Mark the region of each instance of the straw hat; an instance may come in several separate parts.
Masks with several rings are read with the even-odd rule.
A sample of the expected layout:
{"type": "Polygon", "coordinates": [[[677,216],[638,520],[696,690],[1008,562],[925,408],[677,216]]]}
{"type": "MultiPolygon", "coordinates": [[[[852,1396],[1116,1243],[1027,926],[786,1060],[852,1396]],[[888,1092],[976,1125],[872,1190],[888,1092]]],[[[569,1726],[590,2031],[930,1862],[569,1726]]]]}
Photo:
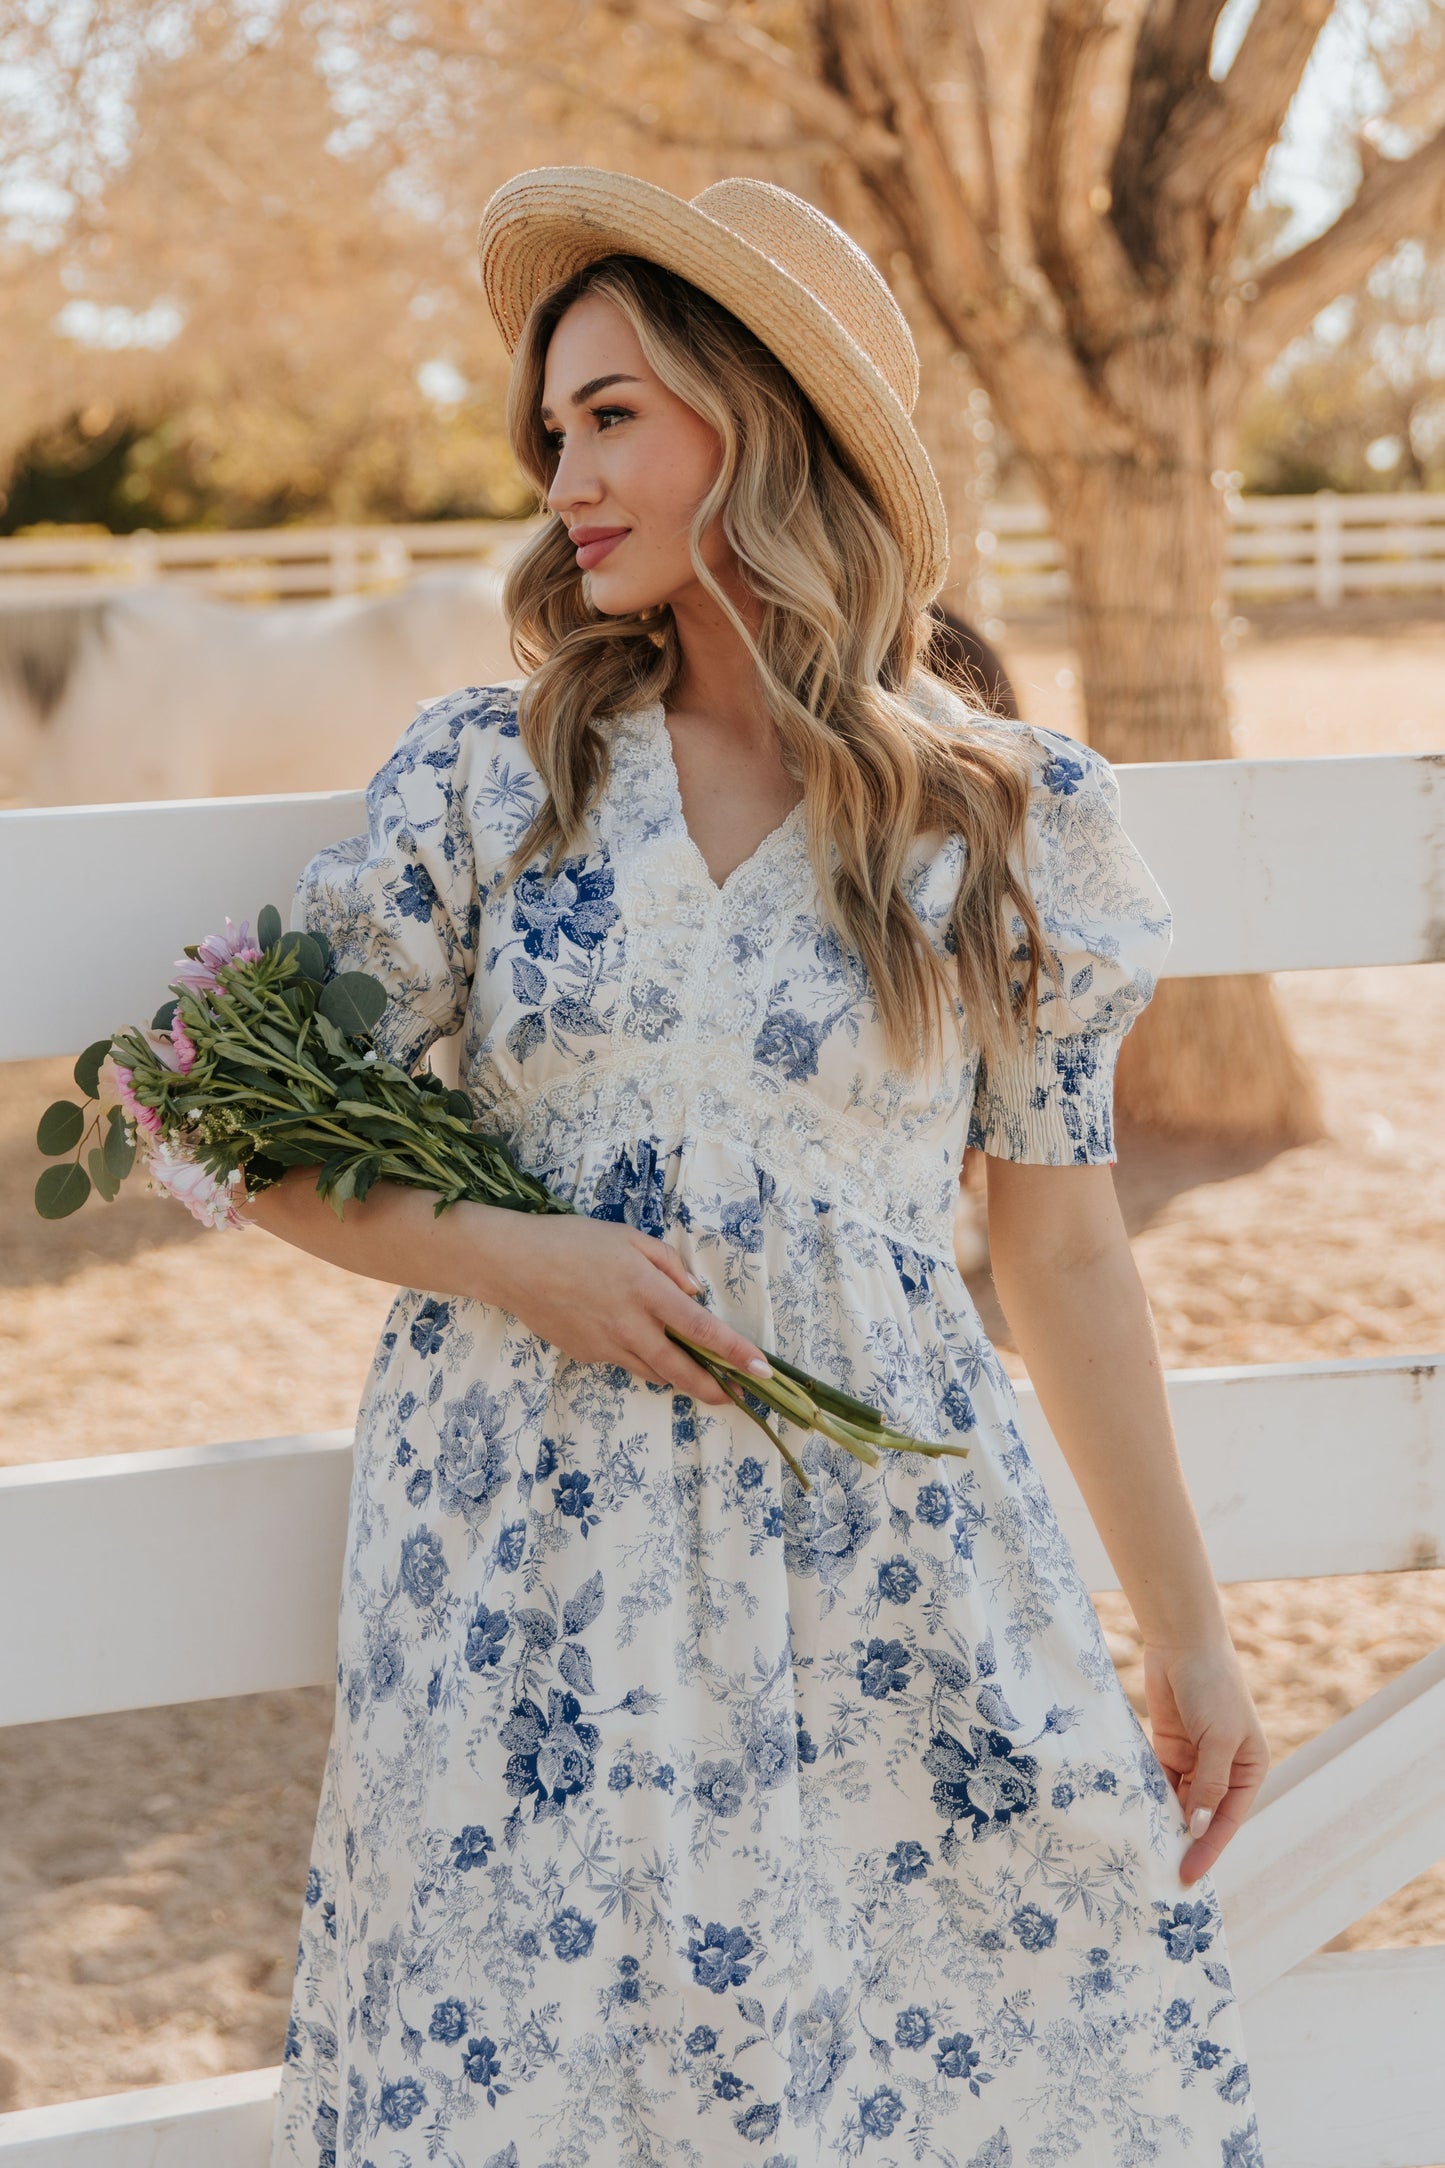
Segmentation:
{"type": "Polygon", "coordinates": [[[644,180],[587,167],[543,167],[524,172],[502,186],[485,206],[478,241],[485,294],[509,353],[514,352],[532,302],[582,267],[614,251],[638,255],[678,273],[717,300],[752,330],[790,371],[900,539],[918,604],[930,602],[944,581],[949,556],[946,517],[937,479],[911,420],[918,389],[918,358],[906,319],[876,268],[842,228],[795,194],[760,180],[731,177],[708,186],[689,202],[644,180]]]}

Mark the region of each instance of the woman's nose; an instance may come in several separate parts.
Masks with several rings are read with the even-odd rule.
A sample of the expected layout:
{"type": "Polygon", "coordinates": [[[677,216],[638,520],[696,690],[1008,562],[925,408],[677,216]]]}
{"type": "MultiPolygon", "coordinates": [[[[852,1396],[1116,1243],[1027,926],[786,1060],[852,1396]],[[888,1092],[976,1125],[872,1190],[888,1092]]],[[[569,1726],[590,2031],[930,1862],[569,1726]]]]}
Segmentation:
{"type": "Polygon", "coordinates": [[[556,514],[565,516],[568,508],[598,502],[600,489],[595,473],[590,471],[581,457],[581,451],[565,444],[547,495],[548,507],[556,514]]]}

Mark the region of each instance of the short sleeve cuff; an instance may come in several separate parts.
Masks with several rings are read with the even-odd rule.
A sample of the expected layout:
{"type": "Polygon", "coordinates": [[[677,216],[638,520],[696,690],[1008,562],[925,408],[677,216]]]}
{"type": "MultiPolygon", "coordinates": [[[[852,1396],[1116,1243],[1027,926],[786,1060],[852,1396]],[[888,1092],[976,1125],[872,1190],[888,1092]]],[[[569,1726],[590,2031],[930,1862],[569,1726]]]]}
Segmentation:
{"type": "Polygon", "coordinates": [[[1081,1033],[1064,1037],[1038,1031],[1034,1036],[1032,1056],[1020,1050],[999,1066],[981,1056],[966,1144],[1003,1159],[1049,1165],[1106,1164],[1114,1162],[1113,1099],[1114,1075],[1123,1034],[1081,1033]]]}
{"type": "Polygon", "coordinates": [[[372,1033],[372,1042],[380,1054],[411,1074],[422,1058],[443,1035],[442,1029],[427,1016],[393,999],[372,1033]]]}

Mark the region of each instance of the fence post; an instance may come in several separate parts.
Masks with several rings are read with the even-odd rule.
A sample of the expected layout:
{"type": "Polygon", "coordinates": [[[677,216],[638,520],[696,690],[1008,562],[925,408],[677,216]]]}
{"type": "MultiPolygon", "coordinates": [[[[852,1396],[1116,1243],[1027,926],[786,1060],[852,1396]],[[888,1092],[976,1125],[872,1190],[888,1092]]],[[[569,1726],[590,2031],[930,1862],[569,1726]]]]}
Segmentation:
{"type": "Polygon", "coordinates": [[[385,534],[377,545],[375,569],[378,581],[399,583],[408,579],[411,572],[411,557],[404,538],[395,534],[385,534]]]}
{"type": "Polygon", "coordinates": [[[1320,489],[1314,497],[1315,545],[1315,595],[1317,604],[1323,608],[1336,608],[1343,598],[1343,569],[1341,543],[1341,510],[1337,494],[1332,489],[1320,489]]]}
{"type": "Polygon", "coordinates": [[[334,533],[331,552],[331,591],[334,596],[353,593],[358,586],[357,543],[354,531],[342,528],[334,533]]]}
{"type": "Polygon", "coordinates": [[[161,568],[157,537],[154,531],[142,528],[135,531],[128,538],[125,547],[128,576],[136,585],[153,584],[160,576],[161,568]]]}

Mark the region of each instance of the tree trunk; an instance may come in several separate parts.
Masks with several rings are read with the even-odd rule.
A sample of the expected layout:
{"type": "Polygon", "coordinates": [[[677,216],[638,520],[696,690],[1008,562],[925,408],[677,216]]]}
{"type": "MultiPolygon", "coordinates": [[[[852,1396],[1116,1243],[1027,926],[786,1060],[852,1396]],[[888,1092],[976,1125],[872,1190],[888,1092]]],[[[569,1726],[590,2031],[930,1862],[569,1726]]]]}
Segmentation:
{"type": "MultiPolygon", "coordinates": [[[[1232,751],[1219,623],[1227,536],[1225,503],[1203,449],[1187,464],[1154,467],[1121,459],[1093,464],[1050,492],[1052,516],[1069,576],[1071,629],[1081,669],[1088,741],[1112,761],[1185,761],[1229,756],[1232,751]]],[[[1124,1042],[1118,1070],[1115,1105],[1120,1116],[1162,1135],[1291,1147],[1327,1134],[1315,1085],[1289,1038],[1268,976],[1166,979],[1124,1042]]],[[[1188,443],[1188,424],[1170,430],[1167,442],[1188,443]]]]}
{"type": "Polygon", "coordinates": [[[1118,459],[1087,468],[1050,508],[1069,579],[1071,633],[1079,661],[1089,742],[1112,761],[1174,761],[1228,757],[1232,751],[1217,600],[1223,593],[1226,512],[1222,493],[1212,486],[1208,473],[1187,469],[1152,470],[1118,459]]]}

